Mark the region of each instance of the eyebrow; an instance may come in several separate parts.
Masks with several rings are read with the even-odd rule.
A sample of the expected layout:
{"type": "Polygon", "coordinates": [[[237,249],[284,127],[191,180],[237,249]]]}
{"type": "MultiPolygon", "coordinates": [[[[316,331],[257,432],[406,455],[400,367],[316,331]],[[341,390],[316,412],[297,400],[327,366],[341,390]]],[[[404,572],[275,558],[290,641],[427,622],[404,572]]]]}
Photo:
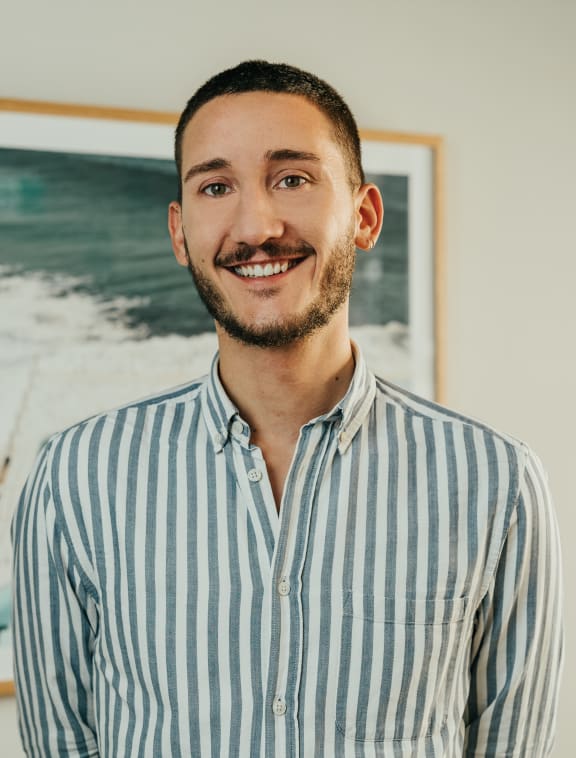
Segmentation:
{"type": "Polygon", "coordinates": [[[223,158],[214,158],[191,166],[185,174],[183,182],[185,183],[195,176],[199,174],[225,169],[231,167],[231,162],[223,158]]]}
{"type": "Polygon", "coordinates": [[[284,148],[267,152],[265,155],[266,160],[271,161],[284,161],[288,160],[320,162],[320,157],[314,153],[284,148]]]}
{"type": "MultiPolygon", "coordinates": [[[[309,152],[283,148],[284,149],[270,150],[265,153],[265,160],[273,162],[278,162],[290,160],[320,162],[319,156],[313,153],[309,152]]],[[[196,176],[200,174],[231,168],[231,162],[223,158],[215,158],[194,165],[189,168],[184,177],[184,183],[196,176]]]]}

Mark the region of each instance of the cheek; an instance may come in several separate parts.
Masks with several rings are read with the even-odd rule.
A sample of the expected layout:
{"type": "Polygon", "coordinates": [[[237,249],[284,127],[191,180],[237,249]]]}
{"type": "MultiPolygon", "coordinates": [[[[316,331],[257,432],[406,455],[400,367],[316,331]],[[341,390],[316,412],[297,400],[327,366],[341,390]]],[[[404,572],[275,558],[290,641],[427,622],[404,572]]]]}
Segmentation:
{"type": "Polygon", "coordinates": [[[203,245],[210,245],[219,244],[222,239],[229,231],[233,222],[233,214],[230,208],[224,202],[207,202],[192,211],[187,218],[187,227],[189,231],[189,236],[194,238],[197,242],[203,245]]]}
{"type": "Polygon", "coordinates": [[[219,243],[219,239],[215,225],[213,222],[205,217],[195,216],[189,213],[184,221],[184,233],[190,255],[196,265],[204,265],[210,260],[212,255],[218,250],[219,243]]]}
{"type": "Polygon", "coordinates": [[[326,197],[318,198],[317,202],[303,205],[300,214],[299,227],[302,231],[328,240],[341,237],[343,230],[349,230],[351,221],[355,219],[353,205],[346,199],[334,195],[329,193],[326,197]]]}
{"type": "Polygon", "coordinates": [[[291,208],[284,218],[286,230],[299,239],[303,239],[314,246],[321,243],[332,235],[337,222],[337,218],[333,208],[331,209],[316,203],[301,204],[296,208],[291,208]]]}

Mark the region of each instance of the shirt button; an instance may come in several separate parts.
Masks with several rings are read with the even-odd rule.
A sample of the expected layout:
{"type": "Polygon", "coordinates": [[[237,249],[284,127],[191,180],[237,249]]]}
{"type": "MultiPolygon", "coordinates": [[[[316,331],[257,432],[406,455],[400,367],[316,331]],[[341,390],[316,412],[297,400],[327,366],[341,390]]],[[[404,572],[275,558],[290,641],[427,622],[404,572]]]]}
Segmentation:
{"type": "Polygon", "coordinates": [[[236,420],[232,423],[231,427],[231,431],[236,435],[239,436],[243,434],[244,428],[243,424],[240,420],[236,420]]]}
{"type": "Polygon", "coordinates": [[[277,696],[274,700],[272,708],[273,712],[277,716],[283,716],[286,712],[287,708],[285,700],[281,696],[277,696]]]}
{"type": "Polygon", "coordinates": [[[259,470],[255,468],[248,470],[248,477],[249,481],[254,482],[259,482],[262,478],[262,472],[259,470]]]}
{"type": "Polygon", "coordinates": [[[219,433],[215,433],[213,436],[213,440],[214,444],[218,446],[223,445],[225,438],[223,434],[219,433]]]}
{"type": "Polygon", "coordinates": [[[278,584],[278,591],[281,596],[285,596],[289,594],[291,589],[290,585],[287,579],[283,577],[278,584]]]}

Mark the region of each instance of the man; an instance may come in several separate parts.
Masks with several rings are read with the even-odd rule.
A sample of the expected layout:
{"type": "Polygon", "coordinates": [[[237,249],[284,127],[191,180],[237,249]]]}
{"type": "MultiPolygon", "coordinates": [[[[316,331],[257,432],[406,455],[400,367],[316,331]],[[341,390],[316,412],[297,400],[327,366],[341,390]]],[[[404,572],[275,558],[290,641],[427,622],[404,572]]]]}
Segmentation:
{"type": "Polygon", "coordinates": [[[169,208],[169,229],[177,261],[188,268],[216,324],[220,351],[207,378],[86,421],[49,440],[28,482],[14,522],[16,675],[23,741],[30,755],[175,756],[542,756],[551,752],[561,653],[560,588],[557,531],[541,466],[523,444],[374,378],[348,336],[348,298],[356,248],[370,250],[381,228],[383,209],[377,187],[364,183],[357,129],[348,108],[329,85],[298,69],[253,60],[215,76],[190,99],[175,133],[181,198],[169,208]]]}

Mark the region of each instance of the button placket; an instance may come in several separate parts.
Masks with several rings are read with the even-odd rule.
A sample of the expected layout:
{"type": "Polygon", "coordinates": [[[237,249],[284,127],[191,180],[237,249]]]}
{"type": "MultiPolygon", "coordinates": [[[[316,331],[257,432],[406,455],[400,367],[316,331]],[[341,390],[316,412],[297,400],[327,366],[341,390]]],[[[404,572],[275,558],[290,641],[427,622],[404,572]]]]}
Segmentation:
{"type": "Polygon", "coordinates": [[[301,587],[302,574],[308,550],[309,527],[314,501],[317,495],[323,458],[329,450],[336,451],[336,441],[332,428],[328,429],[323,425],[317,424],[307,429],[303,429],[298,444],[310,449],[314,445],[315,453],[308,466],[299,470],[295,486],[291,479],[295,473],[290,470],[285,485],[292,498],[285,498],[281,515],[281,525],[273,569],[275,574],[271,589],[276,597],[272,599],[273,622],[277,631],[271,649],[271,665],[275,666],[274,689],[270,692],[273,714],[277,718],[282,707],[280,700],[290,702],[290,710],[283,710],[284,721],[276,721],[277,729],[282,729],[282,739],[286,738],[289,745],[298,746],[298,730],[299,688],[303,673],[304,652],[302,639],[295,630],[303,628],[304,614],[301,587]],[[296,523],[303,522],[305,517],[306,525],[302,532],[296,532],[296,523]],[[306,500],[302,500],[302,493],[307,493],[306,500]]]}

